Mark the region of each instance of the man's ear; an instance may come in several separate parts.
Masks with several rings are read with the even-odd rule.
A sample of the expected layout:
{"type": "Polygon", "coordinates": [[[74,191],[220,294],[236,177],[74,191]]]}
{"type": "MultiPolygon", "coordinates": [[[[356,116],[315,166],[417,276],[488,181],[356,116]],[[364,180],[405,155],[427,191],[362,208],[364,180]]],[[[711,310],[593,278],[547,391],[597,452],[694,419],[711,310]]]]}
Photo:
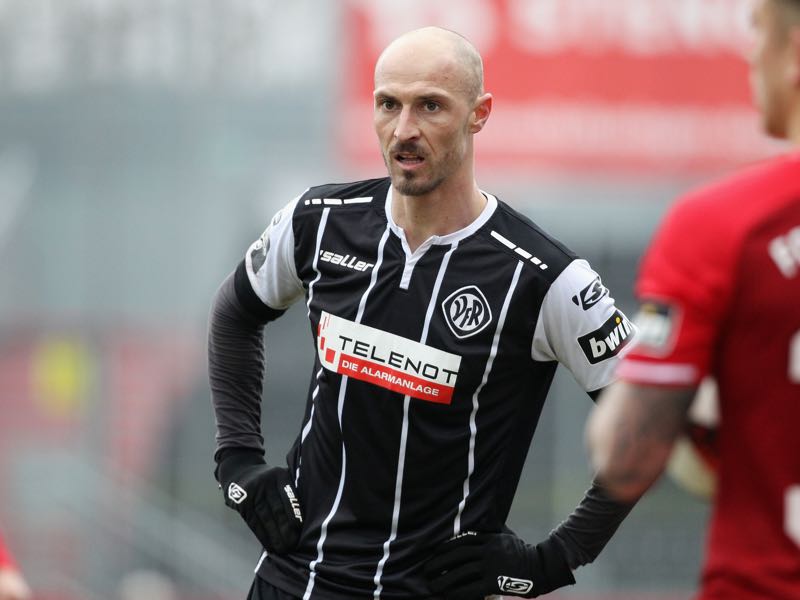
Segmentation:
{"type": "Polygon", "coordinates": [[[492,95],[489,93],[484,93],[475,100],[475,107],[472,113],[472,121],[470,125],[470,132],[474,134],[482,130],[488,119],[492,109],[492,95]]]}

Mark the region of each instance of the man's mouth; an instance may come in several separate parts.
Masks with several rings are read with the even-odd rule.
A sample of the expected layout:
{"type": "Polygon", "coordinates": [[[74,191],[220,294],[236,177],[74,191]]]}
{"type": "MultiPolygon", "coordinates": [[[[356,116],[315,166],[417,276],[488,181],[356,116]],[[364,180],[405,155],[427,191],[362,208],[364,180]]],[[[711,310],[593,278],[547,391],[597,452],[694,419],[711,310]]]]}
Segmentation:
{"type": "Polygon", "coordinates": [[[423,163],[425,158],[415,153],[403,152],[399,152],[394,154],[395,160],[404,165],[412,166],[423,163]]]}

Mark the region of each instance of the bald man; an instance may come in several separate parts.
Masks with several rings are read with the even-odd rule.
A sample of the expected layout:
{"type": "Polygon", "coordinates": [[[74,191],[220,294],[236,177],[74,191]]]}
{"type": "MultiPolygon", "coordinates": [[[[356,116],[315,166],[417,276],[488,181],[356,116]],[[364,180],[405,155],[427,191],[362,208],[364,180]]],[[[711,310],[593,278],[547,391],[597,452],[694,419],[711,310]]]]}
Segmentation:
{"type": "MultiPolygon", "coordinates": [[[[309,188],[279,211],[215,295],[209,327],[209,373],[217,424],[216,474],[228,506],[238,511],[264,548],[249,599],[351,600],[357,598],[470,600],[495,595],[534,597],[574,582],[573,570],[595,559],[629,509],[593,484],[574,512],[538,543],[528,544],[508,529],[506,522],[532,436],[557,365],[561,362],[593,398],[606,384],[635,331],[590,266],[496,197],[480,189],[474,177],[474,138],[486,125],[492,110],[492,96],[484,90],[481,57],[465,37],[433,27],[413,31],[392,42],[376,61],[373,122],[389,177],[309,188]],[[263,327],[301,299],[310,321],[315,356],[302,426],[284,465],[266,463],[260,426],[264,366],[263,327]]],[[[267,389],[266,404],[287,400],[273,397],[267,389]]]]}

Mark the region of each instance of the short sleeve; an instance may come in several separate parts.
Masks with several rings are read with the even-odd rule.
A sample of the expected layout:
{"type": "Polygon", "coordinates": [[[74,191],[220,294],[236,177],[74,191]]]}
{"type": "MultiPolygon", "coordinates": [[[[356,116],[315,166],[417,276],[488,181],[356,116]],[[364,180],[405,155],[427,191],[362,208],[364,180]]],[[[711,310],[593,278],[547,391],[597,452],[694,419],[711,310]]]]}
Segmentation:
{"type": "Polygon", "coordinates": [[[725,220],[715,213],[711,202],[703,197],[693,197],[677,203],[664,220],[645,255],[636,286],[636,294],[641,306],[633,320],[641,330],[637,342],[620,367],[619,378],[637,383],[682,386],[695,386],[709,373],[713,350],[730,300],[734,274],[736,236],[725,228],[725,220]]]}
{"type": "Polygon", "coordinates": [[[255,293],[264,304],[273,309],[280,310],[285,309],[304,294],[304,288],[297,274],[294,252],[294,234],[292,222],[294,210],[299,196],[277,212],[264,232],[248,249],[245,256],[245,267],[248,279],[255,293]]]}
{"type": "Polygon", "coordinates": [[[614,300],[598,275],[585,260],[578,259],[570,263],[551,285],[541,306],[532,344],[532,359],[539,361],[558,361],[571,371],[577,382],[588,392],[595,391],[611,383],[620,357],[628,348],[635,335],[635,328],[628,318],[616,307],[614,300]]]}

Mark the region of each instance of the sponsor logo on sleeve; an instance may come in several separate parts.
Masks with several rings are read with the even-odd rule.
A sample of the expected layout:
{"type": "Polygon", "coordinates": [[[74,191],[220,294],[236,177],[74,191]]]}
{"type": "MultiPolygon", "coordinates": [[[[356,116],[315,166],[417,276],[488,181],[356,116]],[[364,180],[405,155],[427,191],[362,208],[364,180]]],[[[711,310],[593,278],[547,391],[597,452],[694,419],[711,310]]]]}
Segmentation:
{"type": "Polygon", "coordinates": [[[252,273],[258,273],[266,261],[266,258],[270,248],[270,237],[272,230],[283,218],[283,209],[274,215],[269,225],[262,234],[259,239],[252,244],[249,250],[249,256],[252,273]]]}
{"type": "Polygon", "coordinates": [[[610,292],[602,283],[600,277],[598,276],[588,285],[577,294],[572,297],[573,302],[584,310],[588,310],[599,302],[604,297],[610,292]]]}
{"type": "Polygon", "coordinates": [[[796,226],[785,234],[774,238],[770,242],[768,246],[768,252],[773,261],[783,276],[789,279],[794,278],[800,270],[800,226],[796,226]]]}
{"type": "Polygon", "coordinates": [[[478,287],[473,285],[460,288],[448,296],[441,305],[445,316],[445,320],[452,333],[460,339],[466,338],[475,335],[487,327],[492,322],[492,315],[490,307],[484,295],[478,287]]]}
{"type": "Polygon", "coordinates": [[[498,587],[500,591],[505,593],[524,594],[529,593],[533,587],[533,582],[529,580],[504,576],[498,576],[497,579],[498,587]]]}
{"type": "Polygon", "coordinates": [[[631,340],[634,329],[631,323],[623,313],[616,310],[608,320],[598,329],[578,338],[578,342],[589,362],[595,364],[617,355],[631,340]]]}
{"type": "Polygon", "coordinates": [[[673,346],[677,329],[677,317],[680,312],[677,307],[661,301],[649,300],[643,302],[633,320],[638,329],[636,349],[656,356],[662,356],[668,354],[673,346]]]}
{"type": "Polygon", "coordinates": [[[257,241],[252,244],[249,252],[249,256],[251,265],[251,269],[253,273],[258,273],[265,262],[269,248],[269,239],[268,234],[269,230],[267,230],[257,241]]]}
{"type": "Polygon", "coordinates": [[[441,404],[450,404],[457,379],[461,357],[403,337],[323,312],[320,318],[317,340],[318,354],[322,365],[328,370],[415,398],[441,404]]]}

